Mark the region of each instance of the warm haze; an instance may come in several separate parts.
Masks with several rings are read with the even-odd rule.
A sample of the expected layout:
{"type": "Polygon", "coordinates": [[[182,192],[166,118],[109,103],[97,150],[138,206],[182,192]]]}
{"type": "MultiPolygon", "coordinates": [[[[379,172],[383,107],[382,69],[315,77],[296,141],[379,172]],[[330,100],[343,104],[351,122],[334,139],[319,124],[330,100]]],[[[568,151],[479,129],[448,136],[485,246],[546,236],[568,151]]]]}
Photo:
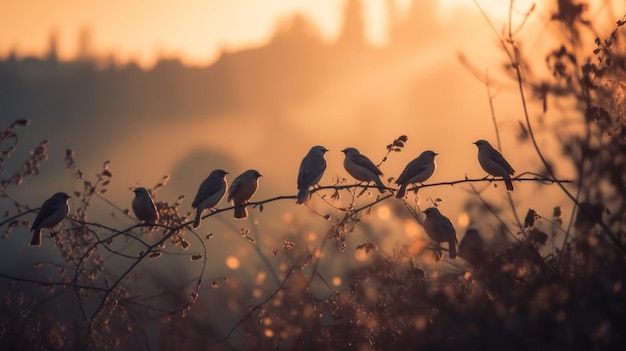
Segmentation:
{"type": "Polygon", "coordinates": [[[0,268],[0,349],[52,348],[57,349],[249,349],[301,348],[332,349],[401,349],[407,345],[445,346],[461,350],[480,333],[486,346],[497,337],[504,344],[520,339],[519,349],[543,349],[538,341],[576,345],[588,335],[596,347],[620,333],[616,306],[624,306],[623,244],[601,228],[604,204],[619,209],[610,218],[624,218],[623,176],[626,160],[618,151],[626,129],[609,117],[623,115],[623,66],[608,67],[607,61],[625,63],[623,41],[617,42],[626,28],[624,0],[595,1],[586,9],[575,0],[529,1],[481,0],[304,0],[62,1],[4,1],[0,8],[0,156],[0,268]],[[382,188],[378,177],[392,188],[406,165],[427,149],[434,151],[410,163],[407,179],[425,182],[417,194],[409,189],[405,198],[382,188]],[[314,193],[306,204],[296,204],[297,180],[308,168],[314,193]],[[44,205],[54,192],[68,192],[68,207],[44,205]],[[513,192],[485,176],[508,176],[515,168],[513,192]],[[245,204],[248,214],[233,216],[230,196],[245,204]],[[41,245],[27,246],[37,228],[44,227],[41,245]],[[376,180],[381,192],[356,183],[355,179],[376,180]],[[580,216],[578,199],[588,201],[589,216],[580,216]],[[573,262],[586,244],[588,264],[573,262]],[[315,144],[327,151],[302,159],[315,144]],[[469,228],[480,240],[462,244],[469,228]],[[199,206],[207,217],[192,224],[199,206]],[[47,213],[50,223],[32,225],[47,213]],[[513,30],[514,41],[501,38],[513,30]],[[518,48],[521,56],[506,55],[518,48]],[[586,142],[575,139],[587,132],[586,142]]]}
{"type": "MultiPolygon", "coordinates": [[[[65,0],[57,1],[27,0],[23,1],[3,1],[0,13],[0,57],[14,51],[20,56],[42,54],[48,50],[50,34],[57,35],[59,42],[59,57],[66,60],[75,58],[81,52],[79,36],[88,36],[89,53],[98,56],[112,56],[120,62],[137,61],[144,67],[151,67],[160,56],[177,57],[187,64],[203,65],[214,61],[222,50],[237,50],[245,47],[261,45],[267,42],[280,21],[288,18],[294,13],[300,13],[311,19],[326,41],[336,40],[341,28],[344,1],[330,0],[311,1],[305,0],[269,0],[265,1],[245,0],[222,1],[206,0],[176,1],[172,0],[156,1],[139,0],[130,2],[65,0]]],[[[401,16],[405,16],[411,4],[411,0],[364,0],[365,37],[374,45],[384,45],[388,38],[389,21],[386,5],[393,2],[401,16]]],[[[447,19],[454,12],[459,10],[476,14],[476,6],[472,0],[438,0],[436,19],[447,19]]],[[[483,0],[477,2],[496,21],[502,21],[508,14],[508,1],[483,0]]],[[[516,8],[523,13],[530,5],[530,1],[516,1],[516,8]]]]}

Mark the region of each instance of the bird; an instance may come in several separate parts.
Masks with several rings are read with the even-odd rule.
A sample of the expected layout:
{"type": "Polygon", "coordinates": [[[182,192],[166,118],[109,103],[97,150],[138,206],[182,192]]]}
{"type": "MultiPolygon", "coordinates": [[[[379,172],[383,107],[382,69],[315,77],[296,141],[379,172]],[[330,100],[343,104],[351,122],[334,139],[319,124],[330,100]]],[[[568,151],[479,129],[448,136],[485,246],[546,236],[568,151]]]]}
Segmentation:
{"type": "Polygon", "coordinates": [[[213,208],[221,201],[225,194],[227,186],[227,182],[225,178],[228,172],[221,169],[214,169],[209,175],[200,185],[192,204],[192,208],[196,209],[196,213],[192,228],[197,228],[200,226],[203,210],[213,208]]]}
{"type": "Polygon", "coordinates": [[[296,204],[303,204],[309,201],[308,191],[310,187],[319,183],[327,167],[327,163],[324,157],[325,154],[328,150],[323,146],[313,146],[303,159],[300,165],[297,181],[298,192],[296,204]]]}
{"type": "Polygon", "coordinates": [[[484,140],[479,140],[473,143],[478,147],[478,159],[481,166],[490,175],[503,177],[507,191],[513,191],[514,189],[510,176],[515,174],[515,171],[502,155],[502,154],[490,145],[488,141],[484,140]]]}
{"type": "Polygon", "coordinates": [[[142,187],[137,187],[132,191],[136,194],[132,201],[132,208],[135,215],[138,220],[147,224],[155,224],[159,218],[159,214],[157,210],[156,206],[150,194],[146,188],[142,187]]]}
{"type": "Polygon", "coordinates": [[[349,147],[341,151],[345,154],[345,158],[343,164],[346,171],[355,179],[364,182],[374,182],[381,193],[385,191],[386,187],[382,182],[380,178],[383,174],[377,166],[368,158],[360,153],[356,148],[349,147]]]}
{"type": "Polygon", "coordinates": [[[228,201],[232,201],[234,205],[234,219],[243,219],[248,216],[248,212],[245,206],[256,191],[258,187],[258,178],[263,176],[256,170],[254,169],[250,169],[237,176],[233,181],[228,192],[228,201]]]}
{"type": "Polygon", "coordinates": [[[427,235],[434,241],[439,243],[444,242],[448,242],[449,257],[453,259],[457,256],[457,247],[458,242],[455,229],[452,223],[448,218],[441,214],[438,208],[434,207],[430,207],[423,211],[427,217],[424,222],[424,228],[427,235]]]}
{"type": "Polygon", "coordinates": [[[417,158],[408,163],[401,174],[395,182],[396,184],[401,185],[396,195],[396,198],[400,199],[404,198],[408,185],[416,183],[422,183],[432,176],[436,168],[435,158],[438,154],[431,150],[426,150],[420,154],[417,158]]]}
{"type": "Polygon", "coordinates": [[[42,239],[42,229],[47,228],[51,229],[58,225],[68,214],[70,210],[68,200],[70,197],[66,192],[57,192],[45,201],[42,205],[30,229],[33,233],[33,236],[29,245],[30,246],[40,246],[42,239]]]}
{"type": "Polygon", "coordinates": [[[587,201],[584,201],[579,204],[577,212],[574,223],[574,227],[584,234],[589,234],[592,228],[603,221],[603,214],[608,211],[604,205],[600,203],[595,204],[587,201]]]}
{"type": "Polygon", "coordinates": [[[460,241],[458,247],[458,256],[464,259],[470,263],[475,265],[480,263],[485,260],[484,255],[484,242],[479,233],[477,229],[471,228],[466,231],[464,236],[460,241]]]}

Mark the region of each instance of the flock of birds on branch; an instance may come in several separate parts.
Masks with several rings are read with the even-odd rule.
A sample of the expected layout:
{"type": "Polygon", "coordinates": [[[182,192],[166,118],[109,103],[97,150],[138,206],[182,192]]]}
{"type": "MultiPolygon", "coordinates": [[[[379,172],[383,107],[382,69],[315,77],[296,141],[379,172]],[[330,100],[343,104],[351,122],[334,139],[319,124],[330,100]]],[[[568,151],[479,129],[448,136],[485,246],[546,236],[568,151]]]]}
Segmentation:
{"type": "MultiPolygon", "coordinates": [[[[216,169],[202,182],[192,203],[192,208],[196,210],[193,228],[199,228],[203,211],[213,209],[224,197],[228,188],[228,202],[234,202],[234,218],[241,219],[248,217],[246,206],[258,188],[258,180],[262,175],[255,169],[247,170],[235,178],[229,188],[225,176],[229,173],[221,169],[216,169]]],[[[63,221],[69,213],[69,194],[59,191],[43,203],[31,227],[33,234],[30,246],[41,246],[43,227],[51,230],[63,221]]],[[[313,146],[301,162],[297,181],[298,191],[296,204],[306,204],[309,199],[309,189],[319,183],[326,169],[327,165],[324,155],[328,150],[322,146],[313,146]]],[[[346,155],[343,164],[345,169],[352,177],[361,182],[369,183],[373,182],[381,193],[389,190],[381,180],[382,172],[372,161],[352,146],[340,151],[346,155]]],[[[395,196],[400,199],[404,198],[408,186],[412,184],[421,184],[430,178],[436,170],[435,151],[426,150],[408,164],[395,182],[400,186],[395,196]]],[[[457,241],[456,231],[451,221],[441,213],[437,207],[430,207],[423,211],[427,215],[423,224],[426,233],[434,241],[438,243],[444,242],[448,243],[449,258],[457,257],[457,241]]],[[[478,148],[478,160],[483,170],[495,177],[502,177],[509,192],[514,190],[511,178],[515,171],[502,155],[485,140],[479,140],[474,143],[478,148]]],[[[138,220],[147,224],[158,223],[159,215],[152,197],[145,187],[134,188],[135,197],[132,201],[132,209],[138,220]]],[[[468,238],[468,245],[477,245],[472,241],[481,240],[477,234],[475,238],[468,238]]]]}

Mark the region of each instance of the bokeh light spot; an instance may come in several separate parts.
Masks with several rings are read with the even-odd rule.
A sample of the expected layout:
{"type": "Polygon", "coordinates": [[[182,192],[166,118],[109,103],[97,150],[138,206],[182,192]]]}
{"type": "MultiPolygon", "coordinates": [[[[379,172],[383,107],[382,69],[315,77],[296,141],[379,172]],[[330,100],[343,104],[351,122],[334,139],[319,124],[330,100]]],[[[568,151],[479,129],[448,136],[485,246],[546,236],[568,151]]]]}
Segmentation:
{"type": "Polygon", "coordinates": [[[470,221],[469,215],[465,212],[463,212],[458,215],[457,222],[460,227],[464,227],[464,228],[468,226],[470,221]]]}
{"type": "Polygon", "coordinates": [[[340,277],[336,276],[332,279],[332,284],[335,286],[340,286],[342,282],[342,279],[340,277]]]}
{"type": "Polygon", "coordinates": [[[391,216],[391,211],[389,207],[387,206],[379,206],[377,210],[377,215],[379,219],[384,220],[388,220],[391,216]]]}
{"type": "Polygon", "coordinates": [[[240,266],[240,262],[238,258],[233,256],[230,256],[226,258],[226,263],[227,267],[233,270],[239,269],[240,266]]]}
{"type": "Polygon", "coordinates": [[[406,236],[412,238],[413,238],[419,235],[420,229],[420,225],[414,220],[408,219],[404,221],[404,231],[406,236]]]}
{"type": "Polygon", "coordinates": [[[366,250],[355,250],[354,253],[354,257],[357,261],[361,262],[366,260],[370,257],[369,256],[365,251],[366,250]]]}

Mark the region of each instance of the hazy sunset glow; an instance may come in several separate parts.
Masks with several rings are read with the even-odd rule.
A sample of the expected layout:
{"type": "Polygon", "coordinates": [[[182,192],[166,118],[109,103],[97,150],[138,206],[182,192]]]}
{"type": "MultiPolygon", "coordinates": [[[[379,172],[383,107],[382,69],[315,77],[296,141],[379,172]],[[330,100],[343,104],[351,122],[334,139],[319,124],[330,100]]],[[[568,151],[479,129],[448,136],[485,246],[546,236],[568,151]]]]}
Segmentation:
{"type": "MultiPolygon", "coordinates": [[[[214,61],[222,50],[232,51],[245,47],[260,45],[269,40],[278,23],[296,13],[303,14],[313,22],[322,38],[329,41],[336,39],[342,24],[344,1],[328,0],[313,1],[301,0],[269,0],[260,2],[252,0],[212,1],[201,0],[180,2],[170,0],[164,1],[98,1],[64,0],[59,1],[30,0],[4,2],[0,14],[0,55],[5,56],[14,51],[19,56],[40,55],[48,50],[51,35],[56,35],[59,58],[64,59],[74,59],[79,53],[80,40],[84,43],[83,49],[93,56],[112,57],[121,62],[136,61],[145,66],[150,66],[159,57],[180,57],[184,63],[203,65],[214,61]]],[[[373,45],[382,45],[387,41],[388,17],[385,1],[375,0],[363,0],[366,39],[373,45]]],[[[440,19],[444,19],[454,11],[471,11],[478,15],[476,4],[470,0],[439,0],[440,19]]],[[[507,17],[508,1],[483,0],[478,2],[489,15],[495,19],[507,17]]],[[[406,0],[394,0],[400,17],[407,11],[412,1],[406,0]]],[[[531,1],[516,1],[516,10],[525,11],[530,5],[531,1]]]]}
{"type": "Polygon", "coordinates": [[[619,310],[626,310],[626,242],[626,183],[624,73],[626,58],[626,4],[625,0],[232,0],[12,0],[0,5],[0,231],[0,344],[5,349],[175,349],[179,350],[362,349],[462,349],[509,348],[512,339],[520,349],[624,349],[619,310]]]}

